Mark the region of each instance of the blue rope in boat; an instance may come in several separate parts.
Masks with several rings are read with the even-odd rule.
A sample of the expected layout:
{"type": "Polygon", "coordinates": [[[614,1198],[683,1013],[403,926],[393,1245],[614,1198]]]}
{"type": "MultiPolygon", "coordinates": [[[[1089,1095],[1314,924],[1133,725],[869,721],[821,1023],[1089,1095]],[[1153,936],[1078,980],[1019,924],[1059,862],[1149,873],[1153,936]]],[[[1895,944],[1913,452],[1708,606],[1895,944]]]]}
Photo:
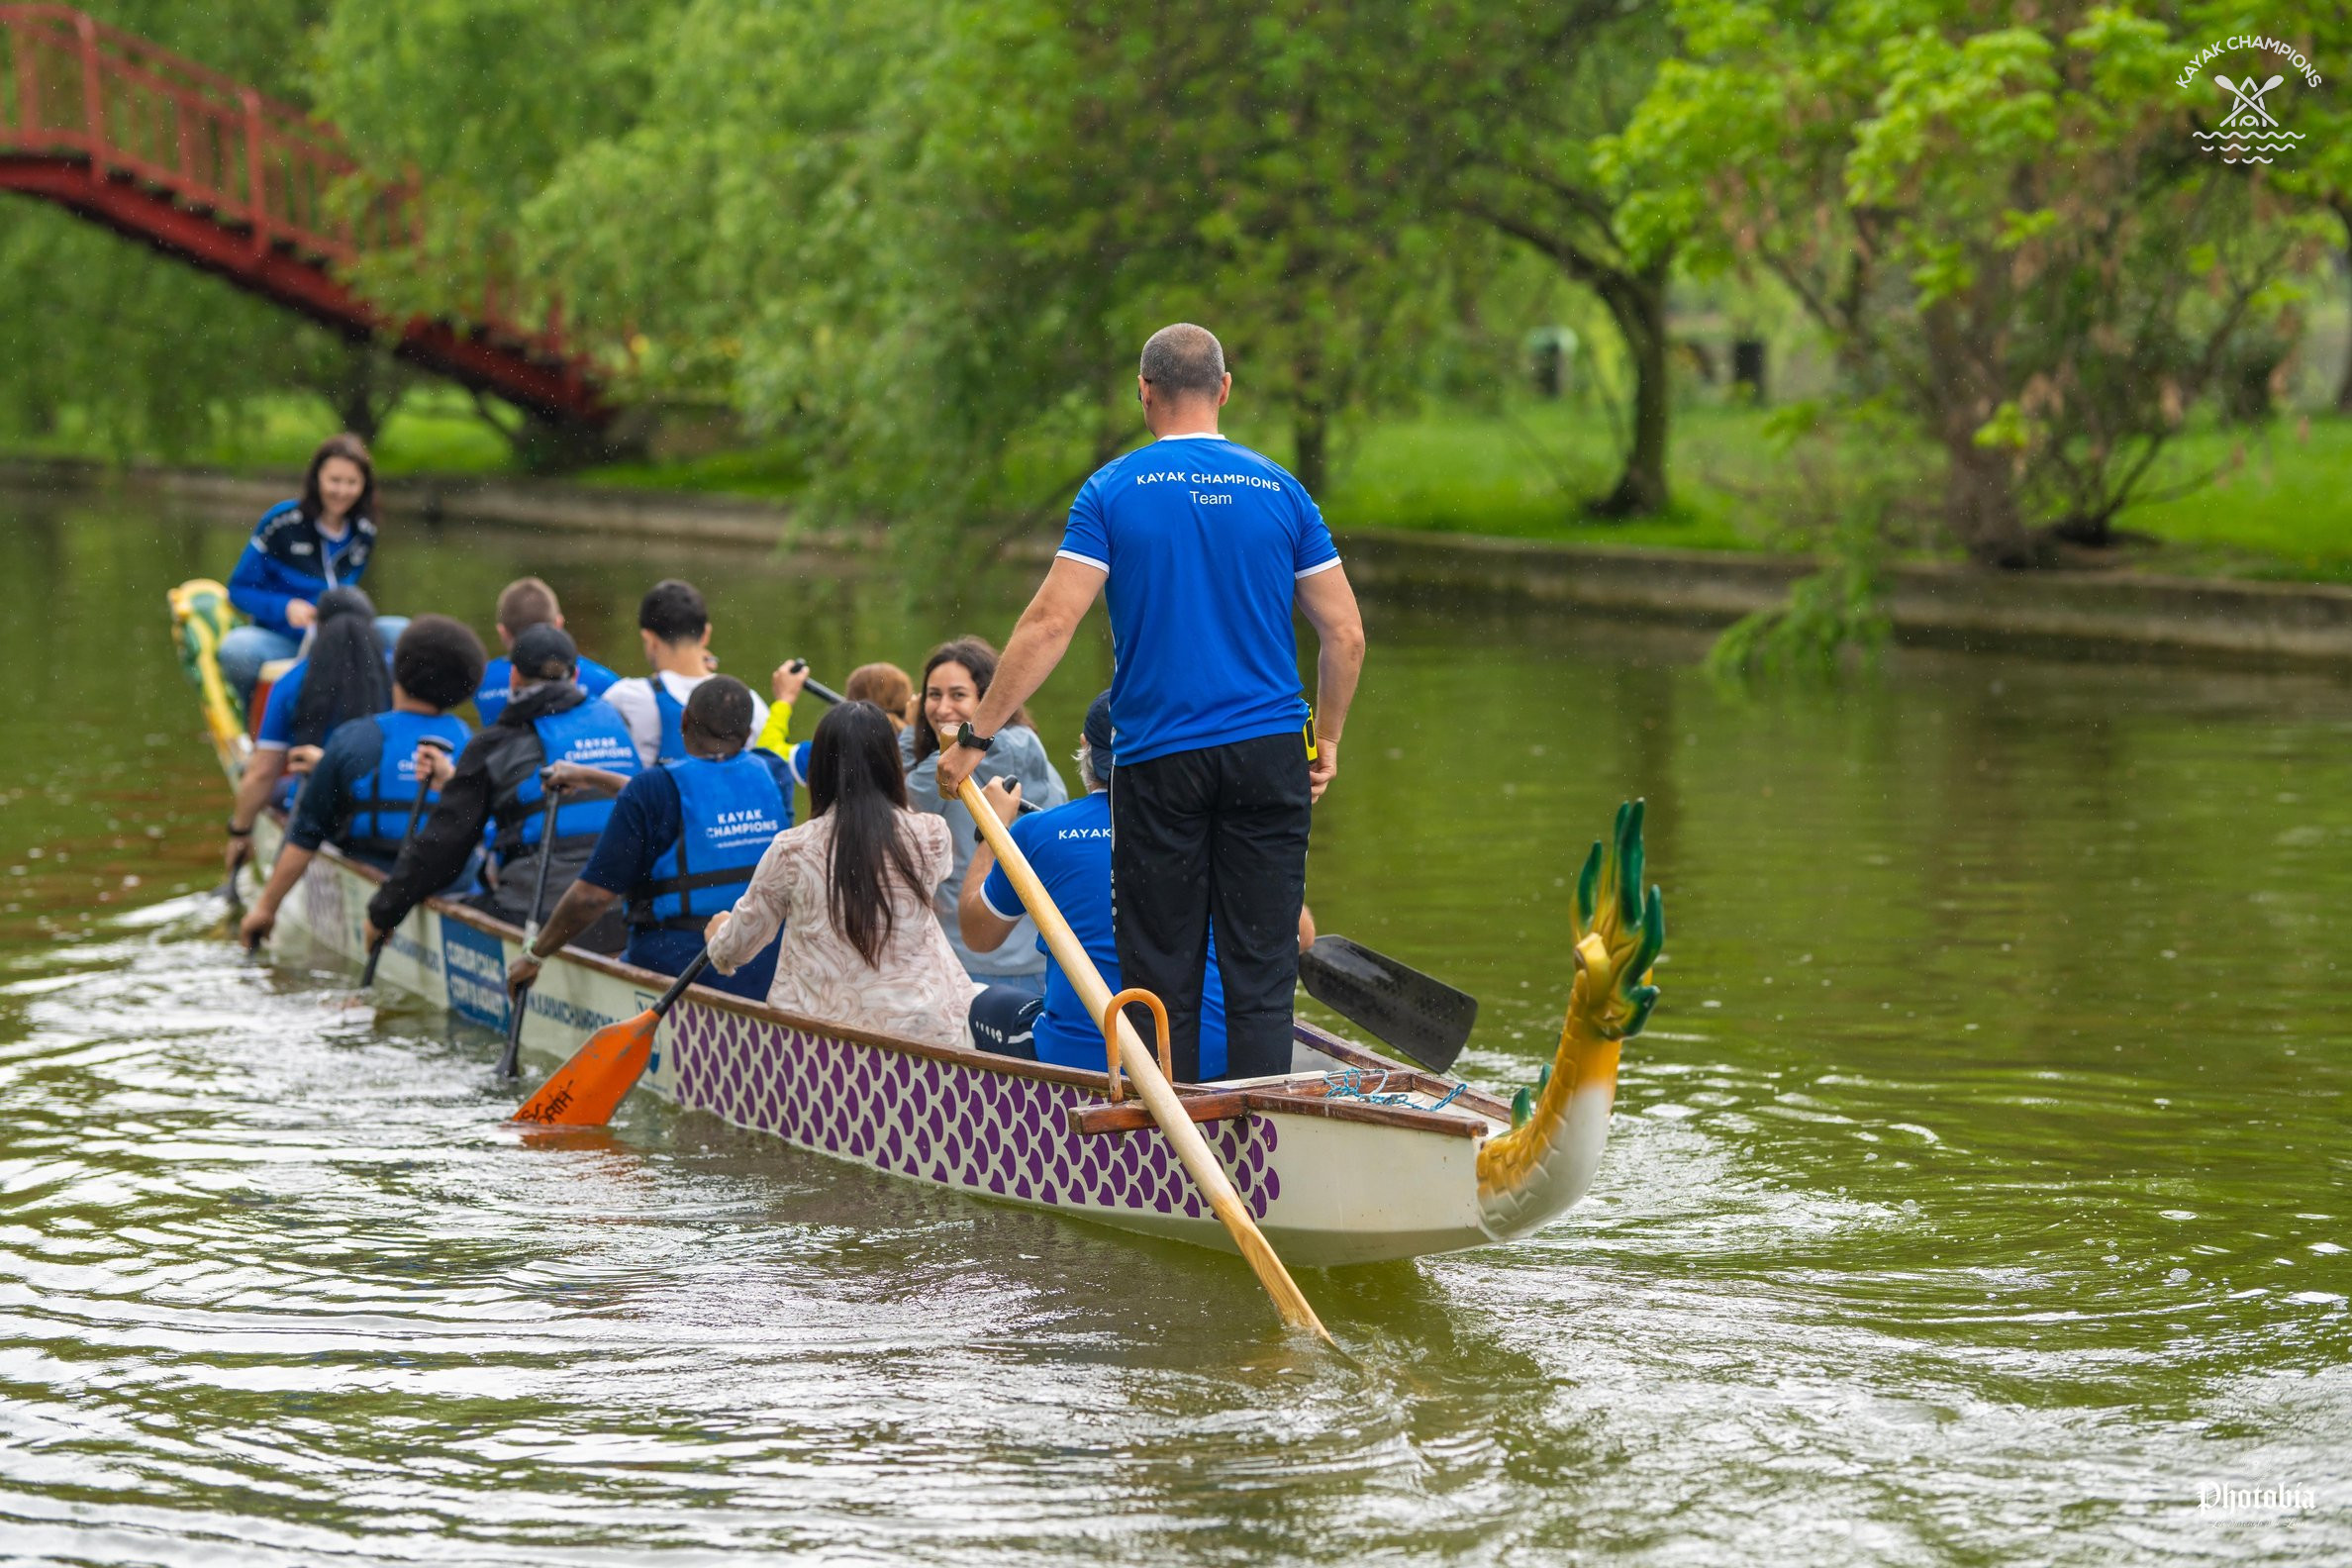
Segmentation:
{"type": "Polygon", "coordinates": [[[1368,1078],[1364,1069],[1351,1067],[1323,1074],[1324,1099],[1351,1099],[1373,1104],[1438,1111],[1449,1105],[1466,1090],[1466,1083],[1458,1083],[1441,1099],[1426,1107],[1417,1106],[1414,1091],[1391,1092],[1386,1089],[1392,1074],[1387,1070],[1380,1071],[1376,1078],[1368,1078]]]}

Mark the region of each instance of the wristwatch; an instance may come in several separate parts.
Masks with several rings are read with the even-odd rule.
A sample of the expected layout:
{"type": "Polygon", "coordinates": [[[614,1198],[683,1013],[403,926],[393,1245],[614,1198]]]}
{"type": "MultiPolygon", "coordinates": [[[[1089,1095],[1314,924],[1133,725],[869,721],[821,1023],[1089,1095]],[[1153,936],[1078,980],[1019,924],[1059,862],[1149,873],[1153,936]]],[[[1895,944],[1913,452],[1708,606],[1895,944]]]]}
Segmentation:
{"type": "Polygon", "coordinates": [[[232,838],[244,838],[252,836],[253,831],[250,827],[240,829],[231,821],[226,826],[226,835],[232,838]]]}
{"type": "Polygon", "coordinates": [[[962,724],[953,744],[985,753],[994,745],[994,736],[984,737],[977,735],[968,721],[962,724]]]}

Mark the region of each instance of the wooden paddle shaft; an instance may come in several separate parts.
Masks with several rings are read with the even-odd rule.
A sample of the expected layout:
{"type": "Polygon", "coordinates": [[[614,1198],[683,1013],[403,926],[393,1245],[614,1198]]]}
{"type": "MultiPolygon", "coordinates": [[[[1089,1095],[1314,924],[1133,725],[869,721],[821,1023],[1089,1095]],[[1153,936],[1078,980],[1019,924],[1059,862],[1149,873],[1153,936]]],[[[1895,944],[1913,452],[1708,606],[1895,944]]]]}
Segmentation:
{"type": "MultiPolygon", "coordinates": [[[[1261,1282],[1285,1324],[1308,1327],[1329,1343],[1329,1334],[1250,1216],[1226,1172],[1184,1110],[1170,1083],[1123,1012],[1117,1021],[1121,1059],[1127,1074],[1175,1153],[1261,1282]]],[[[1008,877],[1092,1018],[1101,1018],[1114,995],[1025,857],[975,784],[967,777],[957,794],[1004,867],[1008,877]]]]}

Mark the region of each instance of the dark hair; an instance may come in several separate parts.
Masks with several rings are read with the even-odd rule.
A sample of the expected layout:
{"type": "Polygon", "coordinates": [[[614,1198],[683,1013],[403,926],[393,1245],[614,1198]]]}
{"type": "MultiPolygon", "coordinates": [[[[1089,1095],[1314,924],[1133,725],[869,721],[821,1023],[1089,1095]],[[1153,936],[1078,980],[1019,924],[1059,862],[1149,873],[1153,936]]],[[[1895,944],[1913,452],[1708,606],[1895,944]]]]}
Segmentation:
{"type": "Polygon", "coordinates": [[[363,476],[363,489],[345,516],[351,518],[372,517],[375,500],[375,478],[370,453],[362,438],[349,433],[343,433],[328,439],[316,448],[306,471],[301,500],[302,516],[315,523],[327,514],[320,484],[320,473],[329,459],[342,458],[356,464],[363,476]]]}
{"type": "Polygon", "coordinates": [[[1172,401],[1194,397],[1215,397],[1222,388],[1225,367],[1222,345],[1213,334],[1191,323],[1176,323],[1157,331],[1147,342],[1139,358],[1140,377],[1172,401]]]}
{"type": "Polygon", "coordinates": [[[290,737],[293,744],[321,744],[341,723],[386,711],[391,703],[390,682],[374,624],[375,612],[371,601],[357,588],[339,587],[322,594],[317,602],[317,619],[309,642],[303,686],[295,704],[290,737]]]}
{"type": "Polygon", "coordinates": [[[706,602],[698,590],[682,580],[668,579],[655,584],[640,600],[638,626],[666,642],[674,643],[700,637],[709,624],[706,602]]]}
{"type": "Polygon", "coordinates": [[[534,626],[554,624],[561,611],[552,588],[541,579],[531,575],[508,584],[498,598],[495,615],[497,626],[512,637],[534,626]]]}
{"type": "MultiPolygon", "coordinates": [[[[998,651],[983,638],[968,635],[935,646],[927,658],[916,694],[918,703],[913,741],[913,766],[939,748],[937,736],[920,703],[931,674],[942,664],[957,663],[971,673],[978,695],[985,697],[995,677],[999,661],[998,651]]],[[[1035,723],[1024,706],[1007,722],[1008,727],[1016,725],[1034,730],[1035,723]]]]}
{"type": "Polygon", "coordinates": [[[922,878],[902,825],[908,800],[895,732],[881,710],[868,702],[847,702],[828,713],[815,732],[811,757],[812,820],[832,814],[834,822],[828,872],[828,917],[870,966],[874,966],[896,927],[889,886],[894,877],[920,894],[922,878]]]}
{"type": "Polygon", "coordinates": [[[480,685],[487,659],[483,645],[473,630],[449,617],[431,614],[416,617],[398,637],[393,654],[393,679],[408,696],[444,713],[465,701],[480,685]]]}
{"type": "Polygon", "coordinates": [[[752,694],[744,683],[731,676],[713,675],[696,685],[684,706],[684,717],[692,720],[700,734],[715,741],[735,743],[738,748],[750,738],[754,708],[752,694]]]}

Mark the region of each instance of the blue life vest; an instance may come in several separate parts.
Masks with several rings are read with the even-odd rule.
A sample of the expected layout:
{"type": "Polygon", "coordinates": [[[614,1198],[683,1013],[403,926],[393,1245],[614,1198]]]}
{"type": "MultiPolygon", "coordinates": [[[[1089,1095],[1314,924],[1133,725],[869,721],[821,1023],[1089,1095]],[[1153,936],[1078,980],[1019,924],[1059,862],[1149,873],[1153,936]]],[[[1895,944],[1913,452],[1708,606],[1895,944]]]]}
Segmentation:
{"type": "Polygon", "coordinates": [[[656,762],[662,766],[690,760],[683,740],[682,728],[684,705],[671,694],[657,671],[647,678],[653,694],[660,726],[656,762]]]}
{"type": "MultiPolygon", "coordinates": [[[[467,725],[453,717],[389,711],[359,722],[375,725],[382,736],[382,751],[375,771],[353,783],[351,812],[336,841],[346,851],[390,861],[398,856],[418,797],[417,746],[429,735],[448,742],[452,755],[463,747],[469,735],[467,725]]],[[[438,799],[438,792],[428,790],[424,796],[427,808],[438,799]]]]}
{"type": "MultiPolygon", "coordinates": [[[[603,700],[592,698],[565,710],[536,718],[532,724],[541,743],[544,764],[570,762],[632,777],[640,770],[636,744],[622,717],[603,700]]],[[[495,846],[502,861],[539,845],[543,826],[543,793],[537,768],[522,780],[511,799],[498,805],[494,812],[498,825],[495,846]]],[[[558,806],[555,816],[555,849],[570,850],[592,846],[612,814],[611,796],[574,797],[558,806]]]]}
{"type": "Polygon", "coordinates": [[[723,761],[694,758],[666,766],[679,792],[681,819],[680,837],[654,860],[649,879],[631,890],[630,925],[699,932],[711,915],[729,909],[748,885],[753,871],[775,836],[791,825],[791,807],[767,763],[746,750],[723,761]]]}

